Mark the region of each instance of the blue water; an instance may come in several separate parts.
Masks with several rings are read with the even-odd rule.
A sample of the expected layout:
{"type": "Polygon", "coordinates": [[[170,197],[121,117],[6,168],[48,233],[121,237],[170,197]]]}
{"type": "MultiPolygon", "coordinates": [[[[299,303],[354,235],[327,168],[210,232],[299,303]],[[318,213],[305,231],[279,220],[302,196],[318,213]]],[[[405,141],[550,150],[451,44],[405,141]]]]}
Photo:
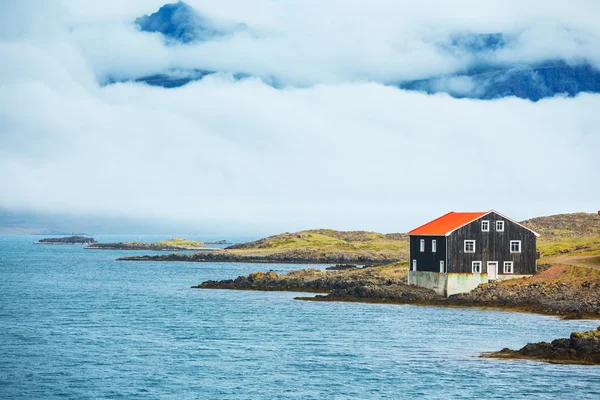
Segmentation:
{"type": "MultiPolygon", "coordinates": [[[[295,293],[209,290],[193,290],[189,287],[204,280],[230,278],[259,269],[290,270],[306,266],[234,264],[118,262],[114,258],[131,252],[83,250],[82,246],[32,245],[40,236],[0,236],[0,399],[46,399],[55,398],[98,399],[148,398],[175,399],[381,399],[426,398],[433,399],[548,398],[599,399],[600,367],[543,364],[534,362],[479,359],[477,353],[506,347],[519,348],[528,342],[565,337],[572,331],[596,328],[600,321],[566,321],[538,315],[468,309],[367,304],[302,302],[293,300],[295,293]]],[[[141,239],[133,237],[96,237],[102,241],[141,239]]]]}

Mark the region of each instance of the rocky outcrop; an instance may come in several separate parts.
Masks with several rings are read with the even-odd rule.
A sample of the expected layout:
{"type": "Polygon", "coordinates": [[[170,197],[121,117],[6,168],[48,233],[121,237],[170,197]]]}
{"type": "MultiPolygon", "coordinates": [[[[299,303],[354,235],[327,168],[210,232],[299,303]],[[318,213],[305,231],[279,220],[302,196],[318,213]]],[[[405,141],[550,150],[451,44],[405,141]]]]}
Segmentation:
{"type": "Polygon", "coordinates": [[[483,353],[483,357],[511,359],[528,359],[556,363],[593,364],[600,364],[600,326],[598,329],[586,332],[573,332],[569,338],[556,339],[550,343],[544,342],[528,344],[519,350],[511,350],[506,348],[494,353],[483,353]]]}
{"type": "Polygon", "coordinates": [[[317,293],[321,292],[330,293],[326,296],[304,297],[298,299],[320,301],[350,301],[359,299],[368,300],[404,302],[421,301],[429,301],[442,298],[432,290],[406,285],[405,270],[400,273],[388,274],[389,270],[367,267],[356,270],[337,272],[331,272],[315,269],[310,269],[291,271],[287,274],[279,274],[273,271],[265,273],[257,272],[231,280],[215,281],[204,282],[192,288],[207,289],[223,289],[308,292],[317,293]]]}
{"type": "Polygon", "coordinates": [[[351,264],[339,264],[337,265],[324,268],[329,271],[335,271],[348,270],[355,269],[359,268],[355,265],[351,264]]]}
{"type": "Polygon", "coordinates": [[[36,244],[90,244],[95,243],[95,239],[82,236],[69,236],[71,237],[53,238],[47,238],[39,240],[36,244]]]}

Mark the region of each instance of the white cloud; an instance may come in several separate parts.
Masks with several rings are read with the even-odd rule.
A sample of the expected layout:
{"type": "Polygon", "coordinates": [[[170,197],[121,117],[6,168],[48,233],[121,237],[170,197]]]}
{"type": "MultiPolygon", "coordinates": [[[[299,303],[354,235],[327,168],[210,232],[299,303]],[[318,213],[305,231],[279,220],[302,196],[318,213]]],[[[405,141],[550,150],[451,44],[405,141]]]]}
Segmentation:
{"type": "MultiPolygon", "coordinates": [[[[1,208],[162,219],[203,228],[207,222],[263,232],[315,227],[401,231],[448,210],[485,210],[492,207],[517,218],[569,211],[592,210],[600,193],[593,181],[600,166],[596,153],[600,145],[599,95],[547,99],[537,103],[511,98],[494,101],[458,100],[445,95],[430,96],[352,79],[358,77],[417,76],[427,69],[442,70],[445,56],[433,51],[419,35],[433,28],[447,11],[448,32],[461,25],[474,29],[464,18],[473,17],[472,2],[462,2],[461,12],[443,6],[430,18],[426,12],[429,3],[414,9],[396,9],[381,1],[369,7],[312,4],[259,2],[249,16],[264,31],[281,33],[280,39],[256,40],[239,36],[220,44],[183,48],[165,48],[154,36],[141,34],[122,22],[139,10],[132,5],[122,10],[113,1],[106,10],[97,3],[87,13],[73,2],[70,17],[84,21],[70,31],[71,21],[50,35],[29,31],[27,35],[3,36],[0,52],[10,62],[0,65],[0,164],[1,208]],[[113,70],[126,75],[198,61],[238,65],[268,74],[276,72],[290,81],[312,84],[307,88],[274,89],[258,79],[235,81],[225,73],[173,90],[128,83],[99,87],[93,76],[113,70]],[[336,29],[326,38],[327,25],[336,29]],[[305,23],[314,19],[310,30],[305,23]]],[[[509,3],[492,28],[506,28],[522,7],[509,3]]],[[[226,8],[212,4],[211,14],[224,18],[226,8]]],[[[580,15],[568,12],[564,18],[574,23],[580,15]]],[[[462,82],[449,82],[458,90],[468,90],[462,82]]],[[[238,9],[232,20],[244,16],[238,9]]]]}
{"type": "Polygon", "coordinates": [[[125,78],[160,72],[170,68],[193,68],[253,74],[267,80],[273,78],[285,85],[308,86],[320,83],[336,83],[352,81],[373,81],[386,83],[425,78],[462,71],[479,60],[495,63],[532,63],[560,59],[576,62],[588,61],[600,68],[600,31],[595,16],[600,15],[600,3],[583,0],[566,3],[562,1],[489,1],[484,3],[468,0],[449,3],[440,1],[407,2],[375,1],[291,1],[283,2],[227,0],[219,2],[200,0],[187,1],[200,13],[216,23],[226,25],[244,24],[249,28],[235,31],[224,37],[194,45],[165,47],[157,34],[140,33],[133,23],[135,17],[155,12],[163,1],[136,1],[124,3],[116,0],[98,3],[63,0],[64,16],[74,38],[100,80],[108,76],[125,78]],[[514,38],[505,49],[476,58],[470,53],[443,49],[454,33],[478,33],[502,32],[514,38]]]}

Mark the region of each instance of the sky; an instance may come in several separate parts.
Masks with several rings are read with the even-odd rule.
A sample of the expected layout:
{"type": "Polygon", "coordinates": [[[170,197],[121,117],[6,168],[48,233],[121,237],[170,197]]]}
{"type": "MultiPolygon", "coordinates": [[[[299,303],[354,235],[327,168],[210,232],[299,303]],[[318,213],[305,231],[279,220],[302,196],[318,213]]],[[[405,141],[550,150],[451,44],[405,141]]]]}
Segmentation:
{"type": "Polygon", "coordinates": [[[163,233],[161,229],[258,235],[315,228],[404,232],[449,211],[481,211],[495,209],[517,221],[547,214],[600,210],[600,189],[596,182],[600,171],[600,94],[582,93],[573,98],[559,95],[536,102],[510,97],[493,100],[457,99],[443,93],[434,95],[398,89],[389,82],[455,73],[467,69],[482,58],[499,65],[557,60],[600,68],[600,3],[595,1],[452,1],[343,1],[191,0],[186,2],[224,34],[216,38],[185,45],[170,43],[158,33],[141,32],[134,19],[157,11],[165,0],[27,1],[0,3],[0,211],[8,214],[69,216],[69,221],[96,221],[93,229],[163,233]],[[109,78],[130,79],[180,68],[222,71],[179,88],[167,89],[132,81],[108,84],[109,78]],[[477,54],[447,47],[456,35],[500,32],[515,38],[509,46],[493,53],[477,54]],[[235,79],[232,72],[247,72],[248,78],[235,79]]]}

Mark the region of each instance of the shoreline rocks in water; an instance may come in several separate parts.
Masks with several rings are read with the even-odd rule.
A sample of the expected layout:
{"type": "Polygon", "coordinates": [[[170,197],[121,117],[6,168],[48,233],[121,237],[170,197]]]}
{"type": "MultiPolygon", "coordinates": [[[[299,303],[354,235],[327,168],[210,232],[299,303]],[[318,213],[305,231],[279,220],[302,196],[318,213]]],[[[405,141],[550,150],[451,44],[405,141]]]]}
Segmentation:
{"type": "Polygon", "coordinates": [[[358,267],[357,265],[349,264],[339,264],[337,265],[324,268],[329,271],[337,271],[346,270],[357,269],[358,267]]]}
{"type": "Polygon", "coordinates": [[[68,236],[70,237],[54,238],[46,238],[42,239],[34,244],[57,244],[61,245],[74,244],[91,244],[96,243],[95,239],[87,237],[81,236],[68,236]]]}
{"type": "Polygon", "coordinates": [[[546,342],[534,343],[528,344],[519,350],[513,350],[506,348],[498,352],[485,353],[480,356],[488,358],[535,360],[552,363],[587,364],[591,364],[595,365],[600,364],[600,326],[595,330],[584,332],[573,332],[569,338],[556,339],[550,343],[546,342]]]}
{"type": "MultiPolygon", "coordinates": [[[[445,298],[428,289],[406,285],[407,267],[398,263],[385,266],[345,270],[339,272],[310,269],[291,271],[287,274],[257,272],[234,279],[219,281],[208,281],[192,287],[200,289],[220,289],[313,292],[326,293],[312,297],[298,297],[297,300],[321,301],[369,302],[463,307],[482,307],[562,316],[570,319],[593,318],[600,318],[600,278],[589,279],[585,272],[577,272],[578,266],[562,273],[583,274],[584,279],[539,281],[534,278],[503,282],[495,282],[480,286],[472,292],[452,296],[445,298]]],[[[552,275],[556,267],[552,267],[547,274],[552,275]]]]}

